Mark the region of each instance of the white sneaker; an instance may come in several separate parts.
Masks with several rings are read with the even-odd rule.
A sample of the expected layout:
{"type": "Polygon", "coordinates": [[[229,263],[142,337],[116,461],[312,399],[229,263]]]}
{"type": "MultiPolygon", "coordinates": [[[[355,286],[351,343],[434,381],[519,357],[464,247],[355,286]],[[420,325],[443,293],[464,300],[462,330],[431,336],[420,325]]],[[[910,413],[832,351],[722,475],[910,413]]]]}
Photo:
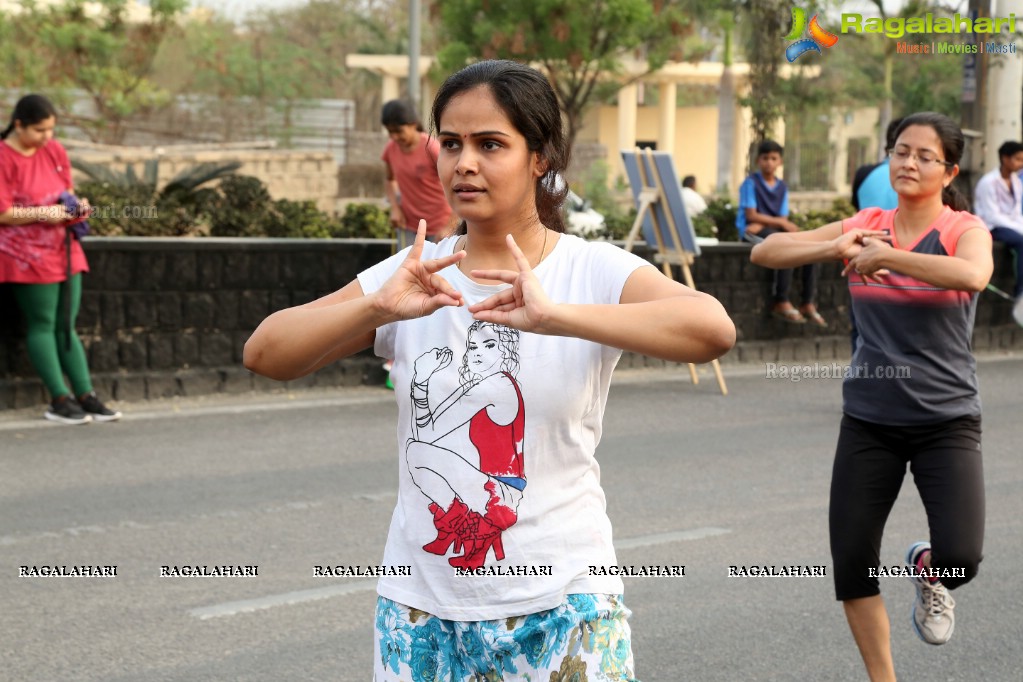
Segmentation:
{"type": "MultiPolygon", "coordinates": [[[[951,640],[955,623],[954,613],[955,603],[948,591],[940,582],[931,582],[926,576],[910,574],[909,578],[913,583],[917,593],[917,597],[912,607],[911,616],[915,633],[925,642],[934,645],[941,645],[951,640]]],[[[931,550],[931,545],[926,542],[917,542],[909,547],[906,554],[906,565],[912,571],[918,571],[921,566],[919,562],[921,555],[931,550]]]]}

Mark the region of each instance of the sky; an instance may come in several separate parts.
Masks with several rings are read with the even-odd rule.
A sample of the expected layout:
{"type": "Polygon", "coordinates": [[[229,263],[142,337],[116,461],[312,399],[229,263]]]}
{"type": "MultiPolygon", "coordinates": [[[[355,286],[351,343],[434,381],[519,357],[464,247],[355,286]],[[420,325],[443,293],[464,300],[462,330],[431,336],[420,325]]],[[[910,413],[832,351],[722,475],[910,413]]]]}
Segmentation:
{"type": "Polygon", "coordinates": [[[213,8],[220,14],[236,21],[242,19],[249,12],[256,9],[279,9],[306,4],[307,0],[192,0],[192,5],[197,6],[213,8]]]}

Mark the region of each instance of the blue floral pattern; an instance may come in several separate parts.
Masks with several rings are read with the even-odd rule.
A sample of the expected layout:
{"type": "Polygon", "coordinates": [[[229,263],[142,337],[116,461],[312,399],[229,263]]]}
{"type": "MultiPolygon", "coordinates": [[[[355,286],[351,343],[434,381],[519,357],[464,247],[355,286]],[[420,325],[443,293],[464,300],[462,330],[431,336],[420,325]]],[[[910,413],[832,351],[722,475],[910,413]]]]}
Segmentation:
{"type": "Polygon", "coordinates": [[[627,619],[630,614],[620,595],[572,594],[557,608],[529,615],[489,621],[447,621],[379,596],[377,603],[374,682],[507,682],[634,682],[630,630],[627,619]]]}

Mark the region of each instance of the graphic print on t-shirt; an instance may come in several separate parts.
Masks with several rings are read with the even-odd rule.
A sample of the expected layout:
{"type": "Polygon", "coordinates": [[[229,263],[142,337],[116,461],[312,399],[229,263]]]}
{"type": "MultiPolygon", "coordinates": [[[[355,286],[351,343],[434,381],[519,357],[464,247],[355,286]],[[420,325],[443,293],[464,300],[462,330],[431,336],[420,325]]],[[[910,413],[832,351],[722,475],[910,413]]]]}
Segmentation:
{"type": "Polygon", "coordinates": [[[526,484],[524,465],[524,438],[525,408],[517,377],[519,366],[519,330],[477,320],[468,327],[465,352],[459,365],[453,364],[454,352],[449,348],[433,348],[421,354],[415,361],[411,390],[413,436],[406,445],[406,463],[412,479],[428,500],[423,513],[431,513],[438,537],[422,547],[427,552],[441,556],[454,552],[447,562],[460,570],[482,568],[492,547],[497,561],[505,559],[501,533],[517,522],[517,512],[526,484]]]}

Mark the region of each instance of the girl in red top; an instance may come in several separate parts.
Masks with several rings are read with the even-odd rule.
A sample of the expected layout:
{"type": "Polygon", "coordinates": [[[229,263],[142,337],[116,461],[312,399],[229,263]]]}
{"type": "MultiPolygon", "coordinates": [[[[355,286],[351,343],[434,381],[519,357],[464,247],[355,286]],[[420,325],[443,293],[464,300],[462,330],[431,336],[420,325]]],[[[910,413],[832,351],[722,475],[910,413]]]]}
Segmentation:
{"type": "Polygon", "coordinates": [[[50,420],[70,424],[117,420],[121,415],[101,404],[93,389],[83,346],[74,330],[74,323],[81,301],[81,273],[89,270],[81,244],[70,236],[70,223],[91,210],[86,200],[79,200],[78,215],[72,215],[60,202],[62,193],[73,191],[70,163],[65,148],[52,138],[56,120],[56,109],[44,96],[26,95],[17,102],[9,124],[0,135],[0,282],[11,283],[16,301],[27,320],[27,347],[30,360],[51,394],[52,402],[44,417],[50,420]],[[74,393],[70,393],[64,381],[64,373],[69,377],[74,393]]]}
{"type": "Polygon", "coordinates": [[[446,198],[438,176],[437,163],[440,147],[438,140],[429,136],[423,129],[416,111],[408,102],[393,100],[386,103],[382,109],[381,120],[390,138],[381,155],[386,174],[385,193],[391,208],[390,221],[396,229],[398,251],[411,245],[420,219],[427,220],[427,234],[431,240],[435,241],[452,233],[456,220],[446,198]]]}

